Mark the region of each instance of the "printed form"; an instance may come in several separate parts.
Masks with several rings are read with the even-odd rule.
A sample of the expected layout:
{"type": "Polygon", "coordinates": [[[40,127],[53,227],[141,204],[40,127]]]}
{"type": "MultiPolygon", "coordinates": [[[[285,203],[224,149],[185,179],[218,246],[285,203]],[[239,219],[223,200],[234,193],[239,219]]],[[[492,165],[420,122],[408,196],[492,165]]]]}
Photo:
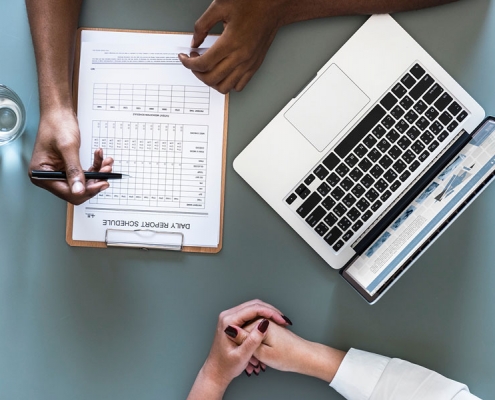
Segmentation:
{"type": "MultiPolygon", "coordinates": [[[[95,149],[102,148],[105,156],[114,158],[113,172],[130,175],[129,179],[109,181],[111,187],[74,209],[73,240],[104,242],[107,229],[135,230],[182,233],[184,246],[217,247],[220,239],[220,225],[225,105],[225,96],[205,85],[180,63],[177,53],[190,51],[191,35],[95,31],[82,31],[78,94],[78,116],[81,134],[80,163],[85,167],[92,165],[95,149]]],[[[204,43],[209,48],[216,38],[208,37],[204,43]]]]}

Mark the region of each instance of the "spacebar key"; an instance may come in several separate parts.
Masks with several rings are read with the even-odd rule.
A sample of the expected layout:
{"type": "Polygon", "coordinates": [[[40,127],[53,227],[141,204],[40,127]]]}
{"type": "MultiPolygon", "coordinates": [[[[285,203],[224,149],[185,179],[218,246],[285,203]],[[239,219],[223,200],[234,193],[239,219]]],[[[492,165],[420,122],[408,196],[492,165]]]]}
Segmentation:
{"type": "Polygon", "coordinates": [[[384,109],[379,105],[377,104],[359,123],[341,142],[335,149],[335,153],[337,153],[341,158],[345,158],[349,153],[371,130],[381,119],[386,113],[384,109]]]}
{"type": "Polygon", "coordinates": [[[307,218],[306,217],[310,212],[312,210],[319,204],[322,199],[322,198],[317,192],[313,192],[303,204],[297,209],[297,213],[303,218],[307,218]]]}

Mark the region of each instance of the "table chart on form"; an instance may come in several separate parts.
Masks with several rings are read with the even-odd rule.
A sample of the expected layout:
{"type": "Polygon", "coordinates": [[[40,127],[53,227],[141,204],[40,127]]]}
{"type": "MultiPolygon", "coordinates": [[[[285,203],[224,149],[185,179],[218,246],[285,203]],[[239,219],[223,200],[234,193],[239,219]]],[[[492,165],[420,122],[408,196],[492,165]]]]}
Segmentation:
{"type": "Polygon", "coordinates": [[[111,181],[110,188],[100,193],[89,202],[93,204],[140,206],[181,209],[205,209],[208,127],[200,125],[115,121],[93,121],[92,142],[92,152],[101,147],[105,157],[109,156],[114,159],[113,171],[118,173],[129,174],[131,178],[118,181],[111,181]]]}

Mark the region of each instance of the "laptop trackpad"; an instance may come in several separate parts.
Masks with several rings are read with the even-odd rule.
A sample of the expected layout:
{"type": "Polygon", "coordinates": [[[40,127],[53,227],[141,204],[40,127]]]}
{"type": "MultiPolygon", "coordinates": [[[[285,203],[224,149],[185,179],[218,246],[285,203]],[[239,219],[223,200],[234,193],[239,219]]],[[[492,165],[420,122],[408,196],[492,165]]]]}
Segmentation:
{"type": "Polygon", "coordinates": [[[327,146],[351,121],[366,105],[370,100],[344,73],[336,64],[332,64],[306,91],[285,114],[286,119],[319,151],[324,150],[327,146]]]}

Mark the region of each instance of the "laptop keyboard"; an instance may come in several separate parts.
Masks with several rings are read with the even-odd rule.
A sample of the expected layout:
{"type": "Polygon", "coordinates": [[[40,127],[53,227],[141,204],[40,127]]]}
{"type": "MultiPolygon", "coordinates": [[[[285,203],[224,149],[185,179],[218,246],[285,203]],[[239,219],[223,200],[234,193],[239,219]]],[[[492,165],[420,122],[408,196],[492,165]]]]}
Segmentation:
{"type": "Polygon", "coordinates": [[[336,252],[342,249],[388,200],[394,200],[404,190],[402,186],[415,171],[425,169],[424,163],[469,114],[418,62],[413,67],[404,74],[345,138],[308,173],[285,200],[306,223],[336,252]]]}

